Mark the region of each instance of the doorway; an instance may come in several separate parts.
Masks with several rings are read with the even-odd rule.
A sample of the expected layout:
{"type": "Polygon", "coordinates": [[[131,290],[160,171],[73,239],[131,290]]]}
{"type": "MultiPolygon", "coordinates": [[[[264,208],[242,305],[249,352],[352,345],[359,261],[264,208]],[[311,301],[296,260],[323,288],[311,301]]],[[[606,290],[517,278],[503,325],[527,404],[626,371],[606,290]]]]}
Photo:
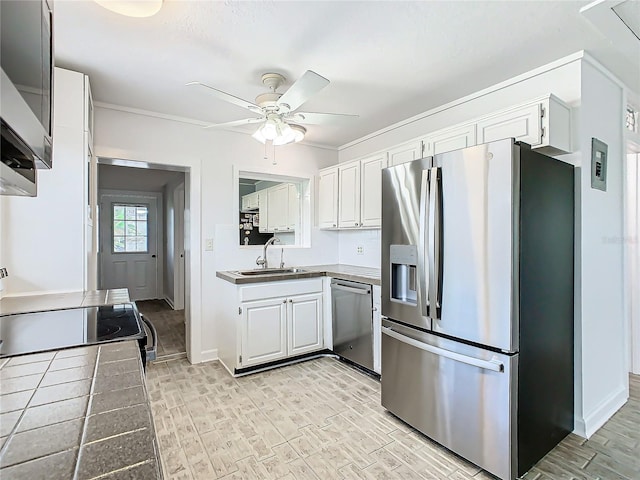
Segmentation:
{"type": "Polygon", "coordinates": [[[109,159],[98,159],[98,166],[98,288],[103,289],[127,288],[132,301],[136,301],[139,311],[153,323],[158,333],[158,359],[186,356],[186,331],[185,299],[187,287],[185,283],[185,172],[162,168],[149,168],[148,164],[140,162],[130,162],[125,166],[115,164],[109,159]]]}

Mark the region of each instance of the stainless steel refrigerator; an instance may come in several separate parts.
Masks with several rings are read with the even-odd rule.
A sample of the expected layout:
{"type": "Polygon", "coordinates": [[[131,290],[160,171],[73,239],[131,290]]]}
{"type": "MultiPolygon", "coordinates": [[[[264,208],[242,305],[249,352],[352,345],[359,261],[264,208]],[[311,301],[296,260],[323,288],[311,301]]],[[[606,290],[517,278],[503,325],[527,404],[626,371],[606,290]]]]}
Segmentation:
{"type": "Polygon", "coordinates": [[[503,480],[511,480],[523,474],[573,429],[573,383],[574,207],[574,167],[531,150],[528,145],[508,139],[421,159],[382,170],[382,405],[397,416],[437,442],[503,480]]]}

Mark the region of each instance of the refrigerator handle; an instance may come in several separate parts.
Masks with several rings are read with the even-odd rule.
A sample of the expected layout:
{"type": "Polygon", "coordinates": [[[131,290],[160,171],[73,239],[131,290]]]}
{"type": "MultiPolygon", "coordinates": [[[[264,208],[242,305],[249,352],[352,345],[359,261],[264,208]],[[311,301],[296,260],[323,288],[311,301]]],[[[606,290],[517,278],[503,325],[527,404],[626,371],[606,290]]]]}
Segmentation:
{"type": "Polygon", "coordinates": [[[383,326],[382,333],[390,337],[424,351],[459,362],[475,366],[480,368],[497,372],[504,372],[504,365],[499,359],[494,357],[490,360],[484,360],[472,357],[448,350],[432,345],[425,343],[397,332],[390,328],[383,326]]]}
{"type": "Polygon", "coordinates": [[[427,317],[430,315],[429,302],[429,278],[426,273],[427,268],[426,257],[430,256],[426,253],[427,245],[427,235],[428,237],[427,227],[428,204],[430,195],[429,188],[429,182],[430,170],[423,170],[421,178],[420,196],[419,225],[418,265],[417,266],[419,276],[418,289],[418,297],[420,304],[422,317],[427,317]]]}
{"type": "Polygon", "coordinates": [[[429,233],[428,243],[429,251],[429,288],[428,295],[430,303],[433,307],[431,310],[431,318],[440,320],[441,302],[441,290],[440,285],[442,277],[441,258],[441,247],[442,243],[441,234],[442,231],[441,226],[442,217],[441,212],[442,207],[441,188],[441,171],[439,167],[432,167],[430,172],[429,199],[429,223],[428,227],[429,233]]]}

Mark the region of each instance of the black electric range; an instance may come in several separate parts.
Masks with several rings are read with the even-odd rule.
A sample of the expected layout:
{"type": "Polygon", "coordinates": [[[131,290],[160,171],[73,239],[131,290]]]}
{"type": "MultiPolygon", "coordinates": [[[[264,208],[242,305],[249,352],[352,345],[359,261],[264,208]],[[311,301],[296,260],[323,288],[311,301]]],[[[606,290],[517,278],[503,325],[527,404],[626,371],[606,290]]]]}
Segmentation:
{"type": "Polygon", "coordinates": [[[137,340],[140,346],[143,363],[154,358],[148,358],[147,336],[143,323],[150,324],[154,347],[156,342],[154,327],[140,315],[134,302],[121,304],[35,312],[0,316],[0,358],[80,346],[128,340],[137,340]]]}

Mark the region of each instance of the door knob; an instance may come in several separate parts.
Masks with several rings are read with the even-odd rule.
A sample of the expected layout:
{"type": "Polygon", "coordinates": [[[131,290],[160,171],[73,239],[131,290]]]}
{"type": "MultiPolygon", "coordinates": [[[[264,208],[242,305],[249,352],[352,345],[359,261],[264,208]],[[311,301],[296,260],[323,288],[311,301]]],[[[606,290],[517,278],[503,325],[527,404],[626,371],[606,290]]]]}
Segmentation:
{"type": "Polygon", "coordinates": [[[156,258],[156,255],[154,254],[152,254],[152,258],[156,258]]]}

